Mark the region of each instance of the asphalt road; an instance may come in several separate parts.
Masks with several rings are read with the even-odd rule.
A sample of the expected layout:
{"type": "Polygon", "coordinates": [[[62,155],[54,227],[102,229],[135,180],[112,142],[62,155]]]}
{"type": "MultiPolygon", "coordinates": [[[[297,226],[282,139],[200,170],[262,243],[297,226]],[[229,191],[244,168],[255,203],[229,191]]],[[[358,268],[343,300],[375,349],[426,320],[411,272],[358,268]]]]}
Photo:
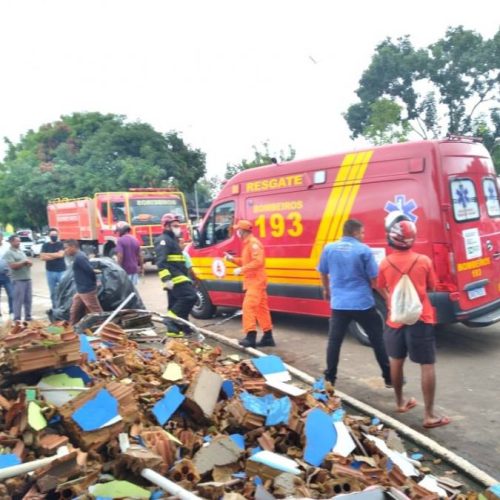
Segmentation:
{"type": "MultiPolygon", "coordinates": [[[[401,415],[394,412],[393,392],[384,387],[371,349],[360,345],[355,339],[347,337],[342,348],[337,387],[342,391],[381,410],[430,437],[462,456],[494,477],[500,480],[500,324],[482,329],[471,329],[459,324],[439,329],[437,337],[438,349],[436,411],[451,418],[453,423],[445,427],[429,430],[423,430],[419,367],[408,361],[406,370],[407,384],[404,389],[407,395],[416,397],[420,404],[407,414],[401,415]]],[[[327,333],[327,321],[322,319],[273,313],[275,335],[278,345],[275,349],[266,349],[281,356],[285,361],[314,376],[319,376],[324,368],[324,361],[327,333]]],[[[155,272],[151,268],[139,284],[138,289],[147,307],[160,312],[165,310],[166,301],[155,272]]],[[[36,259],[33,268],[35,317],[43,318],[45,309],[49,308],[48,292],[42,263],[36,259]]],[[[235,338],[240,337],[240,321],[236,319],[219,326],[210,327],[214,331],[235,338]]],[[[7,313],[5,293],[2,293],[2,313],[7,313]]],[[[208,320],[197,322],[201,325],[213,322],[208,320]]]]}

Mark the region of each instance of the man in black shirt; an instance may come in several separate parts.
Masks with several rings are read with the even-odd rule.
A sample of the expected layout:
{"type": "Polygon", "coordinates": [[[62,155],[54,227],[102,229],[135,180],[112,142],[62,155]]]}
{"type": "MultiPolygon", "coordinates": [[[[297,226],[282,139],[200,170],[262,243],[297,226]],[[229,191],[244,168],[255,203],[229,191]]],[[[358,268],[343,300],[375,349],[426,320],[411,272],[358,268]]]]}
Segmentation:
{"type": "Polygon", "coordinates": [[[73,271],[77,294],[74,295],[70,311],[70,317],[69,321],[71,325],[76,324],[85,314],[85,309],[89,313],[99,313],[103,311],[97,296],[97,283],[95,273],[85,253],[79,250],[79,243],[75,240],[68,240],[64,242],[64,248],[65,254],[73,258],[73,271]]]}
{"type": "Polygon", "coordinates": [[[62,278],[62,276],[66,269],[66,266],[64,258],[64,250],[63,243],[60,241],[57,229],[51,228],[49,231],[50,242],[44,243],[41,249],[40,257],[46,264],[46,273],[53,309],[55,306],[56,290],[58,285],[62,278]]]}

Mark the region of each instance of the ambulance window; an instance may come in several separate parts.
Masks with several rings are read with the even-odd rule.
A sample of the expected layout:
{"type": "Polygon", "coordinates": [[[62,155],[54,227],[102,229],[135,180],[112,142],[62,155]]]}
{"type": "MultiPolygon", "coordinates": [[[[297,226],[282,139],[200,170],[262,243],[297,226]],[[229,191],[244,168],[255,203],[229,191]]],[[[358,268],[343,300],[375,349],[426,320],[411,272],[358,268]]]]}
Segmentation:
{"type": "Polygon", "coordinates": [[[232,235],[232,226],[234,223],[234,202],[230,201],[221,204],[215,207],[209,218],[205,227],[204,236],[204,246],[214,245],[227,239],[232,235]]]}
{"type": "Polygon", "coordinates": [[[490,217],[500,217],[500,205],[499,194],[496,183],[496,180],[491,178],[483,179],[483,190],[486,203],[487,212],[490,217]]]}
{"type": "Polygon", "coordinates": [[[464,222],[479,219],[480,214],[476,191],[473,181],[470,179],[453,179],[450,185],[454,217],[457,222],[464,222]]]}

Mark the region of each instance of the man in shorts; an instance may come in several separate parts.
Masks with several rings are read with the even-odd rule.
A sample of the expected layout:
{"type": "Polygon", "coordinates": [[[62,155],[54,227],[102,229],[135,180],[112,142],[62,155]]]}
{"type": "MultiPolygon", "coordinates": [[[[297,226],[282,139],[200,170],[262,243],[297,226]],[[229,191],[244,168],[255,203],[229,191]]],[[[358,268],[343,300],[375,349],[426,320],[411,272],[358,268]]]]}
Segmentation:
{"type": "Polygon", "coordinates": [[[390,359],[391,376],[396,398],[397,412],[404,413],[418,405],[415,398],[404,399],[403,394],[403,385],[404,381],[403,368],[407,356],[414,362],[421,365],[421,383],[424,401],[424,415],[423,428],[439,427],[450,423],[450,418],[437,416],[434,412],[434,404],[436,381],[435,371],[436,349],[434,327],[435,321],[435,312],[426,291],[435,289],[436,277],[429,257],[411,250],[416,238],[416,226],[403,214],[389,214],[386,220],[386,228],[388,243],[395,251],[384,258],[380,265],[377,286],[385,295],[388,307],[388,313],[384,337],[387,353],[390,359]],[[411,325],[395,323],[390,320],[390,311],[391,297],[398,282],[403,274],[407,274],[414,286],[422,304],[422,312],[417,322],[411,325]]]}

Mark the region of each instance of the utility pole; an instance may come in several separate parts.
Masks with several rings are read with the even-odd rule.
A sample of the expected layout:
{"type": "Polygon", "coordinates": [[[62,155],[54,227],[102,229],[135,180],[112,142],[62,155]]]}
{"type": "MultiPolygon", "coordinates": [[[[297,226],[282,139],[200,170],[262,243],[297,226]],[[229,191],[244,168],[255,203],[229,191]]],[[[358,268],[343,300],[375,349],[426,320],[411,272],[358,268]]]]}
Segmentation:
{"type": "Polygon", "coordinates": [[[198,194],[197,191],[197,183],[195,183],[194,187],[195,203],[196,219],[196,223],[198,224],[200,219],[199,214],[198,194]]]}

